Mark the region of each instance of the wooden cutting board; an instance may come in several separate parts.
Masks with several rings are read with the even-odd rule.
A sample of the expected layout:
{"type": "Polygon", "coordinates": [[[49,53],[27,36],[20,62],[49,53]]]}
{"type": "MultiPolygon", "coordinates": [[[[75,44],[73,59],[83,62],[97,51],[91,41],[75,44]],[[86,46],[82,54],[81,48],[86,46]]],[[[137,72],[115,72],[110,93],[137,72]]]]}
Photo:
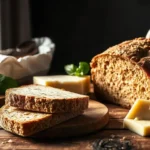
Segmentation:
{"type": "Polygon", "coordinates": [[[109,120],[109,116],[108,109],[105,105],[99,102],[92,100],[90,100],[89,103],[89,108],[81,115],[77,117],[67,121],[47,130],[41,132],[31,137],[38,138],[61,138],[75,136],[79,136],[84,135],[89,133],[94,132],[103,128],[107,124],[109,120]]]}

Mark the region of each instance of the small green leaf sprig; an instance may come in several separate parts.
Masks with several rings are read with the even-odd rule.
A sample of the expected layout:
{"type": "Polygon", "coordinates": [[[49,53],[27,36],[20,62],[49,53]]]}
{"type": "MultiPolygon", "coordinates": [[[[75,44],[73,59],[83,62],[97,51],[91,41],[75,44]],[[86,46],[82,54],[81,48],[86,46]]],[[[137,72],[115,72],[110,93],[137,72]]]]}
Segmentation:
{"type": "Polygon", "coordinates": [[[2,74],[0,74],[0,94],[5,94],[5,91],[9,88],[17,87],[18,86],[18,82],[14,79],[10,77],[6,76],[2,74]]]}
{"type": "Polygon", "coordinates": [[[75,64],[71,64],[65,65],[65,67],[64,68],[66,72],[68,75],[77,76],[83,76],[87,74],[88,74],[88,73],[90,69],[89,63],[85,62],[79,62],[79,66],[73,65],[75,64]]]}

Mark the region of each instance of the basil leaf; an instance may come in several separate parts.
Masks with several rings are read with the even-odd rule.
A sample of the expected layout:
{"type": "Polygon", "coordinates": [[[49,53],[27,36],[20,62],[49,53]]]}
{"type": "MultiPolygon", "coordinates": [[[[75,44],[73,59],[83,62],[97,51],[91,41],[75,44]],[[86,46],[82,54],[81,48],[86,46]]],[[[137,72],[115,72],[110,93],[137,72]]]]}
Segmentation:
{"type": "Polygon", "coordinates": [[[75,75],[75,72],[77,68],[78,67],[73,64],[68,64],[70,65],[67,65],[64,67],[67,74],[71,75],[75,75]]]}
{"type": "Polygon", "coordinates": [[[79,62],[79,69],[81,73],[81,75],[85,75],[89,72],[90,68],[88,63],[86,62],[79,62]]]}
{"type": "Polygon", "coordinates": [[[82,70],[79,69],[81,68],[77,68],[75,74],[75,76],[82,76],[83,74],[82,75],[82,70]]]}
{"type": "Polygon", "coordinates": [[[90,67],[88,63],[86,62],[79,62],[79,66],[78,67],[75,65],[74,64],[70,64],[65,66],[65,70],[67,74],[77,76],[83,76],[87,74],[88,74],[88,73],[90,69],[90,67]]]}
{"type": "Polygon", "coordinates": [[[10,77],[8,77],[4,75],[0,74],[0,94],[5,94],[5,91],[9,88],[17,87],[18,86],[18,82],[12,78],[10,77]]]}

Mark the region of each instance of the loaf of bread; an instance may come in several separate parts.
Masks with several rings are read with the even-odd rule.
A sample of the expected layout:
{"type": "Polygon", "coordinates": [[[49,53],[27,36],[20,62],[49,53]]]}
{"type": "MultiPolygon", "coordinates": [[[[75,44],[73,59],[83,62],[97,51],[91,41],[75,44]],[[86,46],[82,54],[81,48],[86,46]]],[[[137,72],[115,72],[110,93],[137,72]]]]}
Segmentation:
{"type": "Polygon", "coordinates": [[[132,106],[136,99],[143,99],[150,100],[150,39],[142,38],[137,38],[132,40],[126,41],[122,43],[109,48],[105,51],[104,52],[97,55],[92,59],[90,64],[91,68],[91,78],[94,85],[94,88],[95,94],[98,98],[107,100],[107,101],[120,105],[124,107],[129,108],[132,106]]]}
{"type": "Polygon", "coordinates": [[[56,113],[71,112],[82,111],[88,108],[88,104],[89,96],[85,95],[83,95],[67,91],[51,87],[39,85],[30,84],[32,85],[28,85],[16,88],[12,88],[7,90],[5,95],[5,104],[16,107],[21,108],[19,109],[34,111],[50,113],[56,113]]]}
{"type": "Polygon", "coordinates": [[[8,131],[21,136],[30,136],[38,132],[49,128],[55,125],[70,119],[75,117],[83,113],[83,111],[79,111],[70,113],[50,114],[35,112],[33,112],[21,110],[17,108],[6,105],[4,105],[0,110],[0,126],[7,131],[8,131]]]}

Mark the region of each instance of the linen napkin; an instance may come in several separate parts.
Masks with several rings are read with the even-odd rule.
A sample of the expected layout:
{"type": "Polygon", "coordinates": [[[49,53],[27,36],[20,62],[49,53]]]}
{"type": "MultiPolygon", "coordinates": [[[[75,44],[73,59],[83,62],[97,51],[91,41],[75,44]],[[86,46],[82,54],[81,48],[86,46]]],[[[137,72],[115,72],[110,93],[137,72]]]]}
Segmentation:
{"type": "Polygon", "coordinates": [[[36,38],[32,39],[36,44],[38,51],[36,54],[32,55],[28,55],[17,58],[17,57],[9,55],[0,54],[0,74],[2,74],[13,78],[19,80],[17,79],[22,79],[22,78],[39,74],[46,74],[49,70],[51,65],[52,57],[53,59],[53,54],[55,50],[55,45],[50,38],[46,37],[41,37],[43,38],[36,38]]]}

